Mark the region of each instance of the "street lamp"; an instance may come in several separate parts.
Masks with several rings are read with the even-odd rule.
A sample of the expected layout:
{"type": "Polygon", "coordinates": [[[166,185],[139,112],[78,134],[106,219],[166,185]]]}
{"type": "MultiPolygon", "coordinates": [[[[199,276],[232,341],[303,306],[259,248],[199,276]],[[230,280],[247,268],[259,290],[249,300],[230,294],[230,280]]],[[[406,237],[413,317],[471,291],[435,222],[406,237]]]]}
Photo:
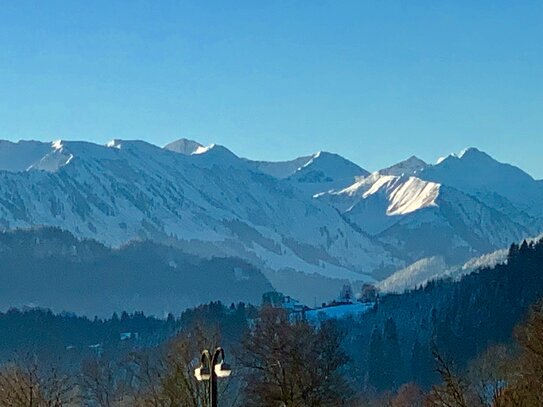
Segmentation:
{"type": "Polygon", "coordinates": [[[199,367],[195,369],[194,374],[198,381],[210,381],[210,387],[209,391],[210,395],[210,407],[217,407],[217,378],[224,378],[230,376],[231,372],[230,366],[225,361],[224,352],[223,348],[218,347],[212,356],[207,349],[202,352],[201,359],[201,363],[199,367]]]}

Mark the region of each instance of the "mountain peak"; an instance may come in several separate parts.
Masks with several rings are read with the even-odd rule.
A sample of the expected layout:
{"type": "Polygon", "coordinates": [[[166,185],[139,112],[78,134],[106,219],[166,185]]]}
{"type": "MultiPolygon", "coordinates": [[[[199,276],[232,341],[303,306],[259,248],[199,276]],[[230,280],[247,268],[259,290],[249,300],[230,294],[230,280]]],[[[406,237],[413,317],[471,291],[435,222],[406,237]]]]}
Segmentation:
{"type": "Polygon", "coordinates": [[[498,161],[486,153],[472,147],[464,150],[458,154],[452,154],[445,158],[438,161],[436,165],[428,166],[418,175],[423,179],[440,183],[454,188],[478,197],[483,200],[492,195],[498,195],[517,208],[533,216],[540,216],[542,212],[540,208],[543,197],[543,192],[531,176],[515,166],[498,161]]]}
{"type": "MultiPolygon", "coordinates": [[[[462,172],[468,172],[471,177],[480,176],[484,172],[488,172],[489,175],[506,177],[506,175],[514,175],[511,173],[522,174],[530,178],[526,173],[514,166],[500,162],[488,154],[474,147],[464,148],[461,152],[451,154],[445,157],[440,158],[435,165],[428,167],[425,172],[432,173],[440,169],[443,171],[446,169],[455,173],[453,169],[462,172]]],[[[456,176],[460,176],[457,172],[456,176]]]]}
{"type": "Polygon", "coordinates": [[[413,155],[407,159],[400,162],[389,167],[379,170],[378,173],[382,175],[391,175],[396,176],[409,175],[413,175],[419,172],[428,166],[427,162],[413,155]]]}
{"type": "Polygon", "coordinates": [[[312,155],[312,158],[296,172],[301,173],[306,173],[309,171],[313,172],[317,171],[325,174],[332,179],[336,180],[348,178],[353,178],[357,176],[365,176],[369,175],[369,172],[360,167],[356,164],[338,154],[324,151],[320,151],[312,155]]]}
{"type": "Polygon", "coordinates": [[[295,185],[309,194],[314,195],[326,191],[343,189],[355,182],[357,178],[368,176],[369,172],[360,167],[356,164],[338,154],[329,152],[319,151],[311,156],[310,160],[297,170],[289,179],[295,183],[295,185]]]}
{"type": "Polygon", "coordinates": [[[446,161],[455,160],[462,160],[467,161],[465,160],[471,161],[476,160],[497,161],[488,154],[482,151],[475,147],[469,147],[462,150],[458,153],[452,153],[447,156],[441,157],[437,160],[436,165],[438,165],[446,161]]]}
{"type": "Polygon", "coordinates": [[[457,156],[458,158],[463,159],[470,159],[479,158],[490,159],[494,160],[491,156],[484,152],[474,147],[468,147],[461,151],[457,156]]]}
{"type": "Polygon", "coordinates": [[[172,142],[162,147],[167,150],[179,153],[186,155],[190,155],[195,154],[202,152],[201,150],[205,148],[203,145],[191,139],[182,138],[172,142]]]}

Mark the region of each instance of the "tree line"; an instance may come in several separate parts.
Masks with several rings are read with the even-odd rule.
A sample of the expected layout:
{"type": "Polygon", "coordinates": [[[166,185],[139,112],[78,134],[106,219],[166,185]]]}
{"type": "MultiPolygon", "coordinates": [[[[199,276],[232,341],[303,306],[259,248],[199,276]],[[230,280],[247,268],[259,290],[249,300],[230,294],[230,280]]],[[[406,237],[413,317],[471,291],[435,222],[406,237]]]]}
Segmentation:
{"type": "Polygon", "coordinates": [[[83,406],[118,407],[126,406],[157,407],[202,407],[207,405],[208,387],[193,376],[200,350],[226,343],[234,373],[232,377],[220,382],[220,406],[296,407],[372,406],[405,407],[521,407],[542,406],[543,399],[543,302],[533,306],[527,318],[517,326],[513,346],[492,346],[469,363],[469,369],[463,370],[435,349],[433,355],[434,369],[441,379],[426,391],[416,383],[403,383],[394,391],[370,391],[362,389],[349,373],[353,370],[352,355],[341,345],[347,335],[336,321],[324,321],[318,327],[302,320],[292,321],[286,311],[280,308],[264,307],[255,316],[255,325],[247,328],[237,344],[221,337],[221,324],[202,325],[200,320],[185,327],[160,347],[131,350],[121,360],[102,355],[84,360],[75,376],[42,364],[33,356],[6,363],[0,369],[0,407],[83,406]]]}

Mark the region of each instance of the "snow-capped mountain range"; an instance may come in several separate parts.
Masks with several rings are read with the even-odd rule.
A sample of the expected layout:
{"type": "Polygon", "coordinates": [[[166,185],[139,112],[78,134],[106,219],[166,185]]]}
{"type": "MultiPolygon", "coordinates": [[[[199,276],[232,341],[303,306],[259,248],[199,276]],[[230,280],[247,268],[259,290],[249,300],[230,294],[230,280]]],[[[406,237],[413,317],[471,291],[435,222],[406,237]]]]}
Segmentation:
{"type": "Polygon", "coordinates": [[[142,141],[114,140],[106,145],[75,141],[38,142],[34,141],[0,142],[0,223],[3,229],[24,228],[41,225],[61,227],[80,237],[92,238],[111,246],[118,246],[135,239],[151,239],[170,243],[202,256],[238,256],[261,268],[275,287],[309,302],[314,300],[317,281],[324,297],[327,288],[335,291],[340,281],[378,281],[422,259],[438,256],[449,266],[465,263],[469,259],[504,247],[527,236],[538,235],[543,229],[543,185],[518,168],[497,162],[485,153],[472,149],[447,157],[432,166],[415,157],[372,174],[337,154],[322,152],[283,162],[261,162],[239,157],[221,145],[204,146],[192,140],[180,139],[162,148],[142,141]]]}

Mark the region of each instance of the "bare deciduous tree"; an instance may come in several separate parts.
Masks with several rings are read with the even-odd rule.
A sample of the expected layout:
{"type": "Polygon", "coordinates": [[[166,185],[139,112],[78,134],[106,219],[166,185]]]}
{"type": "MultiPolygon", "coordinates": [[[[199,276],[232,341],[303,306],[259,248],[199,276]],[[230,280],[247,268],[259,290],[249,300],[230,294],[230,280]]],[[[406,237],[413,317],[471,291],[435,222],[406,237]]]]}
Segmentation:
{"type": "Polygon", "coordinates": [[[453,371],[452,364],[448,361],[438,352],[434,349],[433,353],[437,365],[436,370],[442,378],[442,384],[434,386],[426,401],[428,406],[437,407],[476,407],[481,405],[475,394],[470,391],[469,383],[463,378],[453,371]]]}
{"type": "Polygon", "coordinates": [[[518,326],[516,330],[516,335],[521,351],[517,361],[514,366],[514,374],[510,376],[508,385],[499,399],[496,403],[496,407],[520,407],[543,406],[543,302],[539,302],[533,308],[526,322],[518,326]]]}
{"type": "Polygon", "coordinates": [[[40,370],[39,366],[35,358],[28,358],[22,363],[8,363],[0,369],[0,407],[62,407],[67,406],[74,402],[76,398],[76,389],[72,382],[67,376],[60,374],[57,369],[53,368],[47,371],[40,370]]]}
{"type": "Polygon", "coordinates": [[[285,310],[272,308],[263,308],[255,327],[248,335],[244,344],[243,352],[240,356],[242,364],[248,369],[245,406],[274,406],[296,407],[301,406],[341,406],[348,393],[348,389],[338,369],[345,364],[347,359],[340,346],[343,335],[332,322],[324,322],[318,329],[302,321],[291,323],[285,310]]]}

